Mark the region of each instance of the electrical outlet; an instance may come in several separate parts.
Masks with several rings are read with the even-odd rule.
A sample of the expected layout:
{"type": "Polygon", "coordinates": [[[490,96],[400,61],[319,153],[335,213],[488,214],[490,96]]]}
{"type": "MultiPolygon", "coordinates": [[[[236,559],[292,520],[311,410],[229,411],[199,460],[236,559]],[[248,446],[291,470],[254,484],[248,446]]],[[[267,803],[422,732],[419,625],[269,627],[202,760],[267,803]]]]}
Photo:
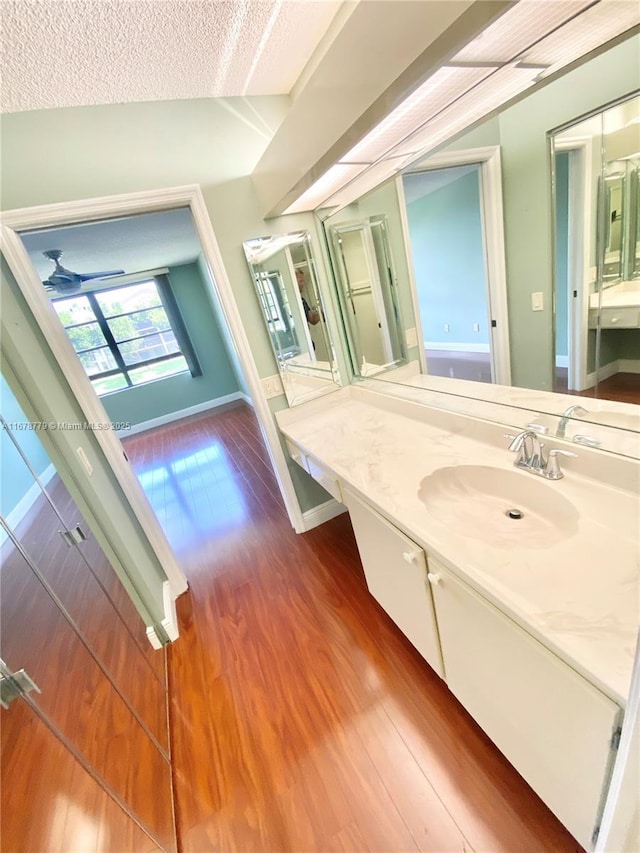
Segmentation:
{"type": "Polygon", "coordinates": [[[480,330],[480,324],[478,323],[474,323],[473,326],[473,331],[475,332],[479,332],[480,330]]]}
{"type": "Polygon", "coordinates": [[[450,324],[446,323],[444,325],[444,330],[445,332],[449,332],[450,330],[450,324]]]}
{"type": "Polygon", "coordinates": [[[284,394],[284,390],[282,384],[280,376],[276,374],[262,379],[261,381],[264,393],[268,399],[274,398],[284,394]]]}

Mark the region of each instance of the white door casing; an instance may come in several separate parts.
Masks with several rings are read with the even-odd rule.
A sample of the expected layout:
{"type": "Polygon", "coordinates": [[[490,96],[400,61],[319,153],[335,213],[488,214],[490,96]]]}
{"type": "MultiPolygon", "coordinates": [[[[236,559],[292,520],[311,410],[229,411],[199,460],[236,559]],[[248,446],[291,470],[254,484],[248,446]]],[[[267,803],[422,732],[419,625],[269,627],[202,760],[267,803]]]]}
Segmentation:
{"type": "MultiPolygon", "coordinates": [[[[212,280],[206,284],[214,288],[238,358],[292,526],[298,533],[305,529],[303,518],[274,421],[262,388],[258,372],[199,185],[180,187],[82,200],[6,211],[2,213],[2,252],[36,321],[65,375],[88,422],[105,422],[109,419],[82,367],[64,330],[54,316],[39,277],[16,231],[65,225],[186,207],[190,210],[212,280]]],[[[186,581],[154,513],[133,471],[123,457],[120,442],[111,431],[95,431],[96,438],[167,575],[174,598],[186,589],[186,581]]],[[[28,383],[32,377],[18,376],[19,381],[28,383]]]]}

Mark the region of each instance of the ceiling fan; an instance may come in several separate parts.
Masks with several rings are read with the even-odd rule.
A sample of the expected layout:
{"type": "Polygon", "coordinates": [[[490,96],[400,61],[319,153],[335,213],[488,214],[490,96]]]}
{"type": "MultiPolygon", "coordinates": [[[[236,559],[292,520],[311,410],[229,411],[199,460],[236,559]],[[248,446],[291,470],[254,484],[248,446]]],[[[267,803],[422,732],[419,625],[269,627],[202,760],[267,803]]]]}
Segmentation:
{"type": "Polygon", "coordinates": [[[71,271],[61,266],[60,261],[62,254],[62,250],[58,249],[53,249],[42,252],[43,256],[52,261],[55,265],[55,269],[48,278],[42,283],[49,292],[54,291],[61,294],[68,294],[75,293],[81,290],[83,283],[90,280],[109,277],[124,274],[124,270],[97,271],[95,272],[82,274],[71,271]]]}

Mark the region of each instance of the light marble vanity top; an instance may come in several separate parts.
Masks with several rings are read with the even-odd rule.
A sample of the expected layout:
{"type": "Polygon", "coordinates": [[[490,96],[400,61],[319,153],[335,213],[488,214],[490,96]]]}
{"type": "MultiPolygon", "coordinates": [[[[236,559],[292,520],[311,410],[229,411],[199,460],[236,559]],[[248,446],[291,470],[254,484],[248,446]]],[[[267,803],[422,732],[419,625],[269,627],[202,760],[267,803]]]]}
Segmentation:
{"type": "Polygon", "coordinates": [[[614,308],[632,306],[640,306],[640,280],[632,280],[630,281],[623,281],[605,288],[602,291],[600,300],[600,293],[596,292],[590,296],[590,308],[606,307],[610,307],[614,308]]]}
{"type": "MultiPolygon", "coordinates": [[[[455,379],[455,392],[449,378],[420,374],[418,363],[413,363],[375,378],[395,387],[393,393],[419,403],[490,420],[513,425],[513,429],[521,429],[532,422],[548,428],[553,437],[563,412],[571,406],[580,405],[587,411],[582,415],[572,415],[566,426],[566,439],[571,440],[577,435],[585,435],[600,442],[602,449],[640,459],[640,406],[627,403],[549,392],[455,379]],[[397,375],[399,384],[394,381],[397,375]]],[[[376,388],[368,379],[362,387],[376,388]]]]}
{"type": "Polygon", "coordinates": [[[640,467],[637,462],[587,448],[575,448],[579,459],[561,459],[565,477],[555,483],[515,469],[503,427],[482,420],[417,405],[352,385],[317,401],[277,414],[278,422],[284,434],[362,496],[371,505],[443,563],[622,706],[628,694],[639,621],[639,579],[638,548],[640,467]],[[514,472],[564,496],[579,512],[576,530],[552,544],[537,543],[535,547],[513,540],[507,545],[466,537],[460,526],[442,524],[430,515],[419,496],[422,480],[437,469],[462,465],[493,466],[514,472]]]}

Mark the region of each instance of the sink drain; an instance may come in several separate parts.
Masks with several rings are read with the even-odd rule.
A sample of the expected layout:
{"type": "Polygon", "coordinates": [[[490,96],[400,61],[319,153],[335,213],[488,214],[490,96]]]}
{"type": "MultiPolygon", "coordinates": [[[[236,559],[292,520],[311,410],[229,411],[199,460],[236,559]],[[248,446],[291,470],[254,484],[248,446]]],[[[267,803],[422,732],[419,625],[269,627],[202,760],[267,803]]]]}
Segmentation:
{"type": "Polygon", "coordinates": [[[519,509],[514,508],[506,511],[505,515],[511,519],[518,520],[524,518],[524,512],[519,509]]]}

